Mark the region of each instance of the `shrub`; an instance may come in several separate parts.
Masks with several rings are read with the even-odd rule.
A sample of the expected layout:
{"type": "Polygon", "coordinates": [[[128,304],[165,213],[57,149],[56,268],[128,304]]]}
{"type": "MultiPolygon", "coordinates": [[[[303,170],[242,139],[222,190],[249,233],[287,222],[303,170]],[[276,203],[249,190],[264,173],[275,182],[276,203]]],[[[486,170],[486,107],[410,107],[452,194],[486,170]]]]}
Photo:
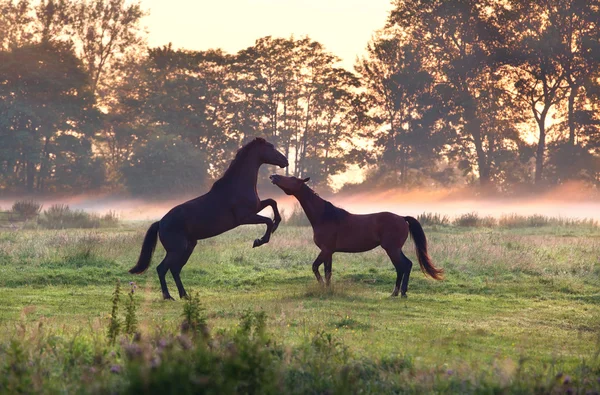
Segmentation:
{"type": "Polygon", "coordinates": [[[446,215],[442,215],[438,213],[426,213],[424,212],[417,217],[417,220],[424,226],[446,226],[450,224],[450,218],[446,215]]]}
{"type": "Polygon", "coordinates": [[[111,211],[102,216],[92,213],[88,213],[82,210],[71,210],[69,206],[64,204],[55,204],[43,212],[43,214],[39,219],[40,226],[49,229],[85,228],[113,227],[117,225],[119,220],[117,214],[111,211]]]}
{"type": "Polygon", "coordinates": [[[136,317],[137,305],[134,296],[137,285],[133,282],[129,282],[131,289],[128,294],[128,298],[126,302],[126,311],[124,323],[124,330],[126,334],[132,335],[136,333],[138,324],[137,315],[136,317]]]}
{"type": "Polygon", "coordinates": [[[537,214],[526,216],[513,213],[514,214],[502,215],[497,223],[502,227],[509,228],[543,227],[547,226],[568,227],[584,227],[593,228],[598,227],[598,222],[592,219],[583,219],[556,217],[550,217],[537,214]]]}
{"type": "Polygon", "coordinates": [[[456,217],[453,222],[454,226],[465,227],[493,227],[497,225],[497,222],[495,218],[491,216],[480,217],[475,211],[471,213],[467,213],[456,217]]]}
{"type": "Polygon", "coordinates": [[[117,213],[111,210],[104,215],[100,217],[100,226],[103,227],[117,227],[119,223],[119,217],[117,213]]]}
{"type": "Polygon", "coordinates": [[[474,212],[470,213],[468,213],[458,216],[454,219],[453,224],[460,227],[474,227],[478,226],[479,219],[480,219],[478,214],[474,212]]]}
{"type": "Polygon", "coordinates": [[[184,303],[182,315],[184,319],[181,326],[182,332],[192,332],[193,334],[200,333],[207,337],[208,335],[206,321],[206,317],[204,309],[200,304],[199,296],[195,293],[191,293],[187,298],[184,303]]]}
{"type": "Polygon", "coordinates": [[[113,291],[112,305],[108,328],[107,336],[111,344],[114,344],[116,340],[120,333],[122,324],[118,316],[119,305],[120,299],[120,283],[117,279],[117,281],[114,292],[113,291]]]}
{"type": "Polygon", "coordinates": [[[21,201],[16,201],[13,205],[11,211],[20,219],[27,220],[32,219],[38,216],[41,210],[42,206],[41,204],[36,202],[32,200],[23,200],[21,201]]]}

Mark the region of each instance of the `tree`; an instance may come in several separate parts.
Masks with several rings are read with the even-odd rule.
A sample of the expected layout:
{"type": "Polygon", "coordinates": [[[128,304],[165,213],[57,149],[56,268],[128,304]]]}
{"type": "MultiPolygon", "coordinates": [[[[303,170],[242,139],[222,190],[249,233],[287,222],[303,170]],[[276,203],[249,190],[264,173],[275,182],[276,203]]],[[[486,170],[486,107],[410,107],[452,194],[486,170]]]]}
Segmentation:
{"type": "Polygon", "coordinates": [[[535,183],[539,184],[542,180],[546,153],[547,123],[550,109],[558,103],[563,97],[564,92],[563,83],[566,77],[559,61],[561,46],[561,40],[556,27],[543,22],[548,16],[548,11],[543,5],[536,2],[526,2],[514,1],[508,14],[510,18],[512,30],[516,33],[513,40],[509,43],[510,53],[509,63],[514,67],[510,70],[514,75],[514,88],[518,99],[528,108],[534,119],[538,130],[538,139],[536,151],[535,183]]]}
{"type": "Polygon", "coordinates": [[[71,46],[65,43],[44,42],[15,48],[0,53],[0,167],[2,176],[7,184],[19,190],[34,191],[43,191],[66,187],[73,188],[91,187],[91,179],[80,172],[88,166],[97,167],[98,163],[93,164],[90,140],[98,119],[93,96],[89,88],[89,81],[80,61],[76,57],[71,46]],[[76,179],[64,176],[68,172],[81,175],[76,179]]]}
{"type": "Polygon", "coordinates": [[[135,50],[144,43],[140,25],[141,20],[145,14],[139,3],[126,4],[126,0],[81,0],[70,4],[72,14],[71,19],[71,28],[77,44],[91,79],[91,89],[94,94],[102,86],[104,77],[110,69],[114,69],[116,63],[124,58],[129,51],[135,50]]]}
{"type": "Polygon", "coordinates": [[[356,67],[362,78],[366,91],[367,107],[376,129],[372,136],[375,140],[375,147],[380,153],[379,169],[386,174],[398,174],[398,182],[404,186],[408,181],[409,169],[432,170],[436,163],[435,158],[440,151],[443,143],[451,136],[442,136],[448,128],[436,129],[435,125],[440,119],[441,104],[435,89],[433,76],[424,69],[418,49],[411,44],[405,44],[396,36],[387,37],[382,34],[367,46],[367,56],[359,61],[356,67]]]}
{"type": "Polygon", "coordinates": [[[255,45],[239,52],[233,64],[233,70],[236,77],[234,85],[237,108],[241,110],[236,118],[245,124],[245,132],[252,131],[266,136],[283,150],[293,164],[286,171],[298,176],[309,172],[316,182],[327,182],[327,177],[344,169],[342,145],[353,146],[353,141],[348,137],[353,127],[349,110],[358,81],[353,74],[334,67],[337,58],[325,50],[321,44],[307,37],[297,40],[265,37],[256,41],[255,45]]]}
{"type": "Polygon", "coordinates": [[[482,130],[482,110],[479,106],[478,98],[482,87],[482,83],[491,79],[490,74],[494,72],[494,63],[503,39],[499,26],[499,4],[491,1],[468,0],[450,1],[439,0],[431,1],[409,0],[396,2],[388,20],[387,29],[403,41],[419,42],[419,54],[425,67],[434,78],[437,90],[445,103],[445,120],[456,128],[460,136],[466,136],[473,145],[480,182],[483,186],[490,182],[491,159],[489,155],[487,137],[482,130]]]}
{"type": "Polygon", "coordinates": [[[173,193],[196,193],[203,188],[207,177],[206,159],[203,154],[176,136],[170,135],[156,134],[149,139],[147,143],[138,145],[135,149],[130,160],[124,164],[123,170],[125,185],[132,194],[137,195],[160,197],[173,196],[173,193]]]}
{"type": "Polygon", "coordinates": [[[20,0],[16,2],[12,0],[0,0],[0,50],[7,50],[13,47],[31,42],[33,36],[33,32],[31,26],[33,18],[30,14],[31,5],[29,0],[20,0]]]}

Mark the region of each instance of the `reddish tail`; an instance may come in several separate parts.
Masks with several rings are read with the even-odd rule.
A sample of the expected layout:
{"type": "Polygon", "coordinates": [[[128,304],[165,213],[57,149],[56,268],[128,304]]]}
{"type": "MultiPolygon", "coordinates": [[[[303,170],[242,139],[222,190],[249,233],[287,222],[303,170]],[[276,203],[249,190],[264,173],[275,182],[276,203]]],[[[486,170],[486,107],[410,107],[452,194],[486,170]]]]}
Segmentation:
{"type": "Polygon", "coordinates": [[[427,252],[427,242],[425,234],[418,220],[409,216],[403,217],[408,223],[411,236],[415,244],[416,252],[422,271],[437,280],[443,280],[443,269],[439,269],[434,266],[427,252]]]}
{"type": "Polygon", "coordinates": [[[129,273],[136,274],[140,274],[146,271],[150,264],[151,260],[157,241],[158,232],[159,226],[159,222],[156,222],[151,225],[146,234],[143,243],[139,258],[137,264],[133,268],[129,270],[129,273]]]}

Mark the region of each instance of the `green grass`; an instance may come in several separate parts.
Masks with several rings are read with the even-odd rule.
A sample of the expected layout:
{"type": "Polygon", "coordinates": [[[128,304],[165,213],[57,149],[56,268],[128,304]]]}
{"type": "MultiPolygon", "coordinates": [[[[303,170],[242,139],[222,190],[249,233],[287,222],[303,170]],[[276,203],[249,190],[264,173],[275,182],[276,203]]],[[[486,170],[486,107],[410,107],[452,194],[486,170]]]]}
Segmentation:
{"type": "MultiPolygon", "coordinates": [[[[318,253],[310,228],[282,226],[267,245],[252,250],[252,241],[265,230],[261,227],[242,227],[212,239],[200,241],[181,276],[188,292],[197,292],[213,334],[235,329],[245,311],[265,311],[267,318],[267,333],[291,356],[322,332],[331,335],[351,353],[350,362],[364,366],[375,363],[379,375],[390,364],[410,365],[410,372],[394,376],[412,390],[460,391],[460,382],[472,383],[464,392],[490,392],[493,388],[517,390],[516,383],[527,392],[540,383],[553,383],[558,372],[586,382],[589,388],[598,388],[600,376],[600,232],[599,228],[559,227],[504,229],[439,227],[425,228],[432,258],[446,270],[446,281],[438,282],[426,278],[420,273],[410,239],[404,250],[414,263],[407,299],[389,298],[395,282],[395,272],[385,253],[380,248],[363,254],[334,254],[332,287],[326,291],[316,284],[310,265],[318,253]],[[527,381],[518,381],[526,371],[527,381]]],[[[0,360],[8,354],[10,339],[21,339],[42,323],[46,331],[68,338],[105,338],[115,282],[137,281],[138,319],[142,333],[176,333],[182,320],[183,302],[162,301],[155,269],[165,252],[158,246],[149,272],[137,277],[126,272],[135,263],[147,224],[125,224],[118,229],[0,232],[0,345],[0,360]]],[[[168,282],[171,293],[176,296],[176,288],[169,275],[168,282]]],[[[293,367],[293,357],[285,359],[293,367]]]]}

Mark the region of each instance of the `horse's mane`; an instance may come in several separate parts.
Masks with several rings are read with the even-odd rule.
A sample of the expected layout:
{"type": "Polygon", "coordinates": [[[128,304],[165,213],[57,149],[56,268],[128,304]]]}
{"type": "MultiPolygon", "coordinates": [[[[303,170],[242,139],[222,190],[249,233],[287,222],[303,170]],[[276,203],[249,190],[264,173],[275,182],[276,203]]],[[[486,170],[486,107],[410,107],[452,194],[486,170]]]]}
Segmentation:
{"type": "Polygon", "coordinates": [[[250,151],[257,145],[266,143],[266,140],[260,137],[257,137],[251,141],[240,148],[236,153],[234,158],[221,178],[218,179],[213,185],[213,187],[220,185],[222,181],[230,176],[234,167],[239,163],[244,161],[250,151]]]}
{"type": "Polygon", "coordinates": [[[350,214],[349,212],[332,204],[332,203],[324,199],[316,192],[311,188],[307,184],[302,185],[312,194],[318,197],[324,201],[324,209],[321,218],[324,221],[333,221],[338,223],[342,220],[348,215],[350,214]]]}
{"type": "Polygon", "coordinates": [[[349,213],[349,212],[332,204],[331,202],[325,200],[324,212],[323,210],[322,219],[325,221],[333,221],[338,223],[346,217],[349,213]]]}

